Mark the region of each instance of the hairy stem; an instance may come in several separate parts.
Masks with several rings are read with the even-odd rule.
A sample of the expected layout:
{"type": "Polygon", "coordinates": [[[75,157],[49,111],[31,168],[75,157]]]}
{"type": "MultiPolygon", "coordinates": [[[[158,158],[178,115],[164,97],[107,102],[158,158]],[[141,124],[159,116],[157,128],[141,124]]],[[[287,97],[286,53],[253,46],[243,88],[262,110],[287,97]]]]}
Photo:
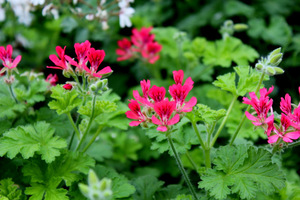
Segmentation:
{"type": "Polygon", "coordinates": [[[175,159],[182,174],[189,188],[191,193],[194,198],[194,199],[198,200],[198,198],[192,184],[191,183],[189,178],[184,168],[183,167],[182,163],[178,154],[172,140],[171,136],[168,136],[167,138],[173,152],[175,159]]]}
{"type": "Polygon", "coordinates": [[[80,133],[72,118],[70,112],[67,113],[68,118],[71,123],[74,130],[76,134],[78,139],[80,139],[80,133]]]}
{"type": "Polygon", "coordinates": [[[79,149],[83,142],[86,137],[92,123],[94,116],[95,105],[96,99],[96,95],[97,97],[96,93],[94,93],[92,101],[92,112],[87,126],[85,131],[82,136],[82,138],[81,138],[79,143],[76,149],[76,150],[80,150],[79,149]]]}
{"type": "Polygon", "coordinates": [[[197,170],[197,168],[198,168],[196,164],[193,160],[189,153],[187,151],[186,154],[185,154],[192,166],[193,166],[194,170],[198,171],[197,170]]]}
{"type": "Polygon", "coordinates": [[[206,147],[206,146],[202,139],[197,126],[196,123],[197,122],[191,122],[194,130],[202,147],[204,150],[206,147]]]}
{"type": "Polygon", "coordinates": [[[234,104],[237,99],[238,96],[236,95],[235,94],[228,108],[225,116],[222,121],[220,126],[219,127],[210,145],[211,149],[213,147],[218,137],[226,123],[229,115],[232,109],[234,104]]]}
{"type": "Polygon", "coordinates": [[[211,159],[210,150],[212,149],[205,149],[204,151],[205,161],[205,165],[207,169],[211,168],[211,159]]]}
{"type": "Polygon", "coordinates": [[[19,103],[15,96],[15,95],[13,91],[12,86],[11,84],[8,84],[9,91],[11,95],[11,97],[14,99],[15,103],[19,104],[17,103],[19,103]]]}
{"type": "Polygon", "coordinates": [[[96,139],[100,133],[103,128],[103,126],[99,126],[96,132],[93,137],[85,147],[82,152],[86,152],[91,145],[96,139]]]}
{"type": "MultiPolygon", "coordinates": [[[[231,146],[234,142],[244,122],[246,118],[246,115],[244,114],[234,134],[230,142],[230,144],[231,146]]],[[[255,94],[258,92],[263,81],[265,74],[266,73],[262,73],[262,75],[261,76],[255,92],[255,94]]],[[[249,112],[251,107],[251,105],[248,105],[247,109],[245,110],[249,112]]]]}

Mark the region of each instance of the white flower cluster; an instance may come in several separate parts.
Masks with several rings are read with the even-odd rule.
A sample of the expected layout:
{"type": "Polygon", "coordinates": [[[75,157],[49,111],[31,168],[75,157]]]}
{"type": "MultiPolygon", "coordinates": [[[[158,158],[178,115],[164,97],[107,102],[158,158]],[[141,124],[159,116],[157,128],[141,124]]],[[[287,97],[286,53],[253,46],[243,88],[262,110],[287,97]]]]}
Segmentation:
{"type": "Polygon", "coordinates": [[[120,27],[124,28],[125,26],[130,27],[132,26],[131,20],[130,19],[135,11],[131,6],[130,8],[130,3],[135,1],[133,0],[120,0],[120,3],[119,1],[118,5],[120,9],[119,15],[120,27]]]}

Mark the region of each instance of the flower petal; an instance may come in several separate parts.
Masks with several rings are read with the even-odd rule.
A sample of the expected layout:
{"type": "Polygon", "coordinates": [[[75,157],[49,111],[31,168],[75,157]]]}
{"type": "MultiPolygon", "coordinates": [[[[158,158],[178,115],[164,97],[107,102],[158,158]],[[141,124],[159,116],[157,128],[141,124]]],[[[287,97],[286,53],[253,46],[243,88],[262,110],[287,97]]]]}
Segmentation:
{"type": "Polygon", "coordinates": [[[154,114],[151,119],[154,124],[158,125],[162,125],[162,122],[158,119],[157,118],[154,114]]]}
{"type": "Polygon", "coordinates": [[[268,138],[268,143],[271,144],[277,142],[277,141],[279,137],[279,135],[273,135],[269,137],[268,138]]]}
{"type": "Polygon", "coordinates": [[[180,118],[180,115],[178,114],[176,114],[173,118],[168,121],[167,125],[173,125],[179,122],[180,118]]]}

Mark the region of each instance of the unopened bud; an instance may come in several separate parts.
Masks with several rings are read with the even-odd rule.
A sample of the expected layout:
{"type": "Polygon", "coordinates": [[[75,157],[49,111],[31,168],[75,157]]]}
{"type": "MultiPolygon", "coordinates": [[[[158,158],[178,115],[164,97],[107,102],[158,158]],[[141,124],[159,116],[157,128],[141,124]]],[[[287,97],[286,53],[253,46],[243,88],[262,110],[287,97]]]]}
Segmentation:
{"type": "Polygon", "coordinates": [[[106,178],[103,178],[100,183],[100,190],[103,191],[111,188],[111,180],[106,178]]]}
{"type": "Polygon", "coordinates": [[[281,53],[277,54],[273,55],[275,56],[270,57],[269,63],[274,66],[280,65],[279,64],[282,60],[282,58],[283,54],[281,53]]]}
{"type": "Polygon", "coordinates": [[[103,83],[100,79],[100,81],[98,81],[95,83],[97,87],[97,89],[101,89],[103,87],[103,83]]]}
{"type": "Polygon", "coordinates": [[[97,91],[97,86],[94,84],[93,83],[90,87],[90,90],[94,92],[97,91]]]}
{"type": "Polygon", "coordinates": [[[278,67],[274,67],[274,68],[276,72],[276,74],[283,74],[284,72],[284,70],[282,68],[278,67]]]}
{"type": "Polygon", "coordinates": [[[66,84],[62,87],[67,90],[70,90],[74,87],[70,84],[66,84]]]}
{"type": "Polygon", "coordinates": [[[255,66],[255,68],[259,71],[261,71],[264,67],[261,63],[257,63],[255,66]]]}
{"type": "Polygon", "coordinates": [[[233,26],[233,21],[231,20],[227,20],[224,22],[224,26],[228,27],[233,26]]]}
{"type": "Polygon", "coordinates": [[[63,70],[63,76],[67,77],[65,78],[70,78],[70,74],[67,70],[63,70]]]}
{"type": "Polygon", "coordinates": [[[276,72],[274,68],[272,67],[267,67],[266,72],[268,75],[273,76],[277,73],[276,72]]]}
{"type": "Polygon", "coordinates": [[[234,30],[237,31],[243,31],[248,29],[248,25],[244,24],[235,24],[234,26],[234,30]]]}
{"type": "Polygon", "coordinates": [[[80,183],[79,182],[78,186],[81,192],[84,196],[88,196],[89,192],[89,187],[87,185],[80,183]]]}
{"type": "Polygon", "coordinates": [[[89,170],[88,179],[88,184],[91,185],[96,185],[99,181],[97,176],[95,172],[91,169],[89,170]]]}
{"type": "Polygon", "coordinates": [[[270,58],[277,54],[281,53],[281,47],[280,47],[276,49],[271,52],[269,56],[270,58]]]}

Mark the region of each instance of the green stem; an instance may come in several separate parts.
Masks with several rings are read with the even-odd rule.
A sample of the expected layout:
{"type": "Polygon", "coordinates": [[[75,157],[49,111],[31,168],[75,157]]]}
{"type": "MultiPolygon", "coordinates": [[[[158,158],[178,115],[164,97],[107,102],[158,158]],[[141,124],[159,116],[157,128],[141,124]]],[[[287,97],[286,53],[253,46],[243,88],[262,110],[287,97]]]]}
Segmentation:
{"type": "Polygon", "coordinates": [[[193,166],[194,170],[196,170],[196,172],[198,168],[196,164],[193,160],[189,153],[187,151],[186,154],[185,154],[192,166],[193,166]]]}
{"type": "Polygon", "coordinates": [[[10,84],[8,84],[8,87],[11,95],[15,102],[16,103],[18,104],[19,103],[15,96],[15,95],[12,89],[12,85],[10,84]]]}
{"type": "Polygon", "coordinates": [[[184,168],[183,167],[182,163],[177,152],[172,140],[171,136],[168,136],[167,138],[173,152],[175,159],[182,174],[189,188],[191,193],[194,198],[194,199],[198,200],[198,198],[192,184],[191,183],[189,178],[184,168]]]}
{"type": "Polygon", "coordinates": [[[206,146],[202,139],[197,126],[196,123],[197,122],[191,122],[194,130],[202,147],[204,149],[206,149],[206,146]]]}
{"type": "MultiPolygon", "coordinates": [[[[234,142],[244,122],[246,118],[246,115],[244,114],[234,134],[230,142],[230,144],[231,146],[234,142]]],[[[262,73],[261,77],[260,78],[259,82],[255,91],[255,95],[258,92],[263,81],[265,74],[266,73],[262,73]]],[[[251,107],[251,105],[248,105],[247,109],[245,110],[249,112],[251,107]]]]}
{"type": "Polygon", "coordinates": [[[71,116],[70,112],[67,113],[68,118],[71,123],[74,130],[76,134],[78,139],[80,139],[80,133],[73,120],[71,116]]]}
{"type": "Polygon", "coordinates": [[[205,149],[204,151],[205,161],[205,165],[207,169],[211,168],[211,161],[210,150],[212,149],[205,149]]]}
{"type": "MultiPolygon", "coordinates": [[[[74,130],[71,137],[68,147],[69,151],[70,150],[72,145],[75,134],[75,130],[74,130]]],[[[75,127],[78,127],[80,117],[79,113],[77,113],[77,117],[75,125],[75,127]]],[[[78,139],[80,139],[79,137],[78,139]]]]}
{"type": "Polygon", "coordinates": [[[96,139],[100,133],[103,128],[103,126],[99,126],[96,132],[93,137],[85,147],[82,152],[86,152],[90,146],[96,139]]]}
{"type": "Polygon", "coordinates": [[[94,107],[95,109],[96,95],[97,97],[96,93],[94,93],[92,101],[92,112],[90,117],[89,122],[85,131],[81,138],[79,143],[76,149],[76,151],[79,150],[79,149],[83,142],[86,137],[92,123],[94,116],[94,109],[95,111],[94,107]]]}
{"type": "Polygon", "coordinates": [[[213,147],[216,141],[224,126],[227,121],[229,115],[232,109],[234,104],[237,99],[238,96],[236,95],[235,94],[230,104],[228,109],[227,110],[226,114],[221,123],[221,124],[218,129],[213,139],[211,144],[210,145],[211,149],[213,147]]]}
{"type": "Polygon", "coordinates": [[[300,140],[298,141],[297,141],[287,145],[288,146],[284,147],[284,149],[291,148],[295,147],[300,145],[300,140]]]}

